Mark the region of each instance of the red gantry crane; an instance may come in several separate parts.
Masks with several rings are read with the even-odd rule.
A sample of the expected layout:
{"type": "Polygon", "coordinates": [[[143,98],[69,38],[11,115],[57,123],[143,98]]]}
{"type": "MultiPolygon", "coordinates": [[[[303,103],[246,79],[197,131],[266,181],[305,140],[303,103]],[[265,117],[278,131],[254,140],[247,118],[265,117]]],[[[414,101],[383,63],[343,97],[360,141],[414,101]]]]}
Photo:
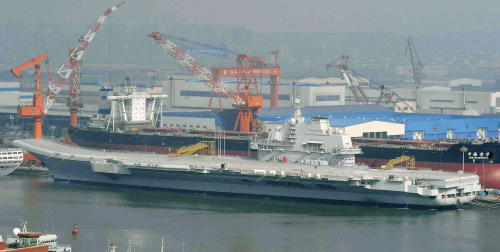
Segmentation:
{"type": "Polygon", "coordinates": [[[250,61],[250,57],[243,55],[238,56],[237,61],[238,65],[237,70],[237,76],[238,80],[237,89],[237,93],[230,89],[227,84],[222,81],[183,50],[157,32],[152,32],[147,35],[152,38],[163,47],[165,51],[194,75],[204,82],[212,91],[222,95],[232,103],[233,107],[240,108],[234,130],[235,132],[239,128],[239,132],[246,132],[257,131],[257,124],[255,118],[253,118],[253,113],[258,113],[262,104],[263,99],[260,95],[257,86],[250,61]]]}
{"type": "MultiPolygon", "coordinates": [[[[278,55],[280,51],[267,52],[275,56],[275,64],[268,64],[264,63],[265,58],[261,57],[254,57],[250,58],[253,76],[269,76],[270,80],[270,107],[277,107],[278,105],[279,86],[281,75],[281,68],[278,63],[278,55]]],[[[233,76],[237,76],[238,69],[234,67],[212,67],[211,70],[213,76],[220,77],[233,76]]]]}
{"type": "MultiPolygon", "coordinates": [[[[15,68],[11,70],[13,74],[19,78],[21,78],[20,71],[25,68],[35,65],[37,68],[36,85],[33,103],[18,107],[18,116],[23,117],[34,118],[34,138],[41,138],[42,134],[42,118],[45,117],[49,109],[67,80],[75,70],[79,63],[86,49],[108,15],[122,5],[125,2],[120,2],[120,3],[110,8],[102,14],[94,25],[85,36],[78,41],[80,41],[77,47],[71,51],[70,55],[63,65],[51,79],[49,85],[45,99],[43,102],[40,69],[40,61],[47,57],[47,54],[42,55],[15,68]]],[[[79,81],[77,87],[79,91],[79,81]]],[[[76,110],[74,114],[76,118],[76,110]]]]}

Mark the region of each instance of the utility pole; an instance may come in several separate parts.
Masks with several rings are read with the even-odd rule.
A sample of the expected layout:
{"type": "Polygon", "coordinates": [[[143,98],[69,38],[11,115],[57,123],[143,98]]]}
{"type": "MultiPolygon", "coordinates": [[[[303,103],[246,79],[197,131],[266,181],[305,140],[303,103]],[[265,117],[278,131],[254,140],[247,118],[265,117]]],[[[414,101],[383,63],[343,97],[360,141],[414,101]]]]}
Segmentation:
{"type": "Polygon", "coordinates": [[[467,149],[464,145],[461,149],[460,147],[460,151],[464,152],[463,153],[463,170],[462,170],[464,174],[465,172],[464,165],[465,161],[464,163],[465,158],[464,160],[465,155],[465,151],[466,152],[468,151],[468,147],[467,149]]]}

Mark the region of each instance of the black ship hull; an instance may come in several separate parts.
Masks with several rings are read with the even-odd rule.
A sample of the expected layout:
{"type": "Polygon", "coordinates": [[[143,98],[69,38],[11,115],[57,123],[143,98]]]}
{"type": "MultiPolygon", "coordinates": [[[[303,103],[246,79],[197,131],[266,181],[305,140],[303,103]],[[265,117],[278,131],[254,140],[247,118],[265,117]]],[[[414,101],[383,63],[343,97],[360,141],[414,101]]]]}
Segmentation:
{"type": "Polygon", "coordinates": [[[500,188],[500,143],[483,143],[481,144],[455,144],[446,148],[434,147],[420,147],[404,148],[400,146],[393,147],[389,146],[360,146],[364,154],[356,155],[356,162],[360,162],[372,167],[379,167],[387,164],[390,160],[403,155],[414,156],[417,168],[423,168],[453,172],[462,171],[478,174],[481,178],[481,182],[483,186],[491,188],[500,188]],[[466,147],[468,151],[462,152],[460,149],[466,147]]]}
{"type": "Polygon", "coordinates": [[[181,147],[195,144],[201,141],[215,141],[215,155],[219,155],[219,148],[221,155],[240,156],[257,158],[257,150],[250,148],[251,141],[249,136],[233,137],[227,137],[223,139],[217,139],[214,135],[192,134],[179,135],[157,134],[151,133],[147,134],[139,133],[130,133],[102,131],[74,128],[76,127],[70,127],[67,132],[72,142],[80,146],[92,148],[118,150],[141,151],[145,152],[164,153],[162,154],[174,153],[181,147]]]}

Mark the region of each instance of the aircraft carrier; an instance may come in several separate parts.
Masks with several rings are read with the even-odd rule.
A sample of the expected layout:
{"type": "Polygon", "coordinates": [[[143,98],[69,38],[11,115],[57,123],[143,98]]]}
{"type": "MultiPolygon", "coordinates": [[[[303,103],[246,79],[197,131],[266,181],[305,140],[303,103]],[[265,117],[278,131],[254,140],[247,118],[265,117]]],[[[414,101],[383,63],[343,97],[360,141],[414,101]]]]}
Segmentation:
{"type": "Polygon", "coordinates": [[[56,181],[75,182],[85,182],[197,192],[234,195],[333,201],[349,201],[398,206],[440,208],[451,207],[470,202],[481,189],[478,175],[472,174],[400,169],[384,170],[353,166],[349,167],[334,167],[320,164],[314,166],[305,164],[250,160],[239,158],[204,156],[188,156],[172,157],[165,155],[131,152],[113,152],[102,150],[80,148],[38,139],[15,140],[15,144],[35,155],[50,171],[56,181]]]}
{"type": "Polygon", "coordinates": [[[380,205],[437,208],[455,207],[473,200],[481,188],[478,175],[470,173],[455,173],[416,169],[373,169],[355,164],[355,155],[361,153],[360,148],[353,146],[349,135],[333,130],[327,118],[315,118],[306,124],[300,112],[300,100],[296,101],[294,118],[270,133],[267,140],[259,145],[259,160],[234,157],[186,155],[188,156],[167,155],[139,152],[123,152],[100,149],[90,149],[39,139],[14,140],[14,144],[31,153],[47,167],[56,181],[94,183],[187,191],[212,194],[239,195],[249,197],[281,198],[321,201],[359,202],[380,205]]]}

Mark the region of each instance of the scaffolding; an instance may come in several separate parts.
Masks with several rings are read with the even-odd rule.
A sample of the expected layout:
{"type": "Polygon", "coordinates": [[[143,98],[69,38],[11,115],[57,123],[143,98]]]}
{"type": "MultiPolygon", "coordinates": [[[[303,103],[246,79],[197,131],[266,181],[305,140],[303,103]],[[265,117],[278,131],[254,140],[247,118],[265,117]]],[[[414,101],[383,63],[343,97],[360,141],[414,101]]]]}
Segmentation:
{"type": "Polygon", "coordinates": [[[406,162],[406,168],[409,169],[414,169],[415,167],[415,158],[414,156],[410,156],[402,155],[402,156],[391,159],[386,165],[381,167],[381,168],[385,170],[391,169],[395,166],[394,165],[401,163],[406,162]]]}
{"type": "Polygon", "coordinates": [[[188,155],[192,155],[198,151],[200,151],[200,155],[207,156],[213,156],[214,154],[214,141],[201,141],[193,145],[185,146],[182,147],[177,150],[176,154],[171,155],[173,156],[188,155]]]}

